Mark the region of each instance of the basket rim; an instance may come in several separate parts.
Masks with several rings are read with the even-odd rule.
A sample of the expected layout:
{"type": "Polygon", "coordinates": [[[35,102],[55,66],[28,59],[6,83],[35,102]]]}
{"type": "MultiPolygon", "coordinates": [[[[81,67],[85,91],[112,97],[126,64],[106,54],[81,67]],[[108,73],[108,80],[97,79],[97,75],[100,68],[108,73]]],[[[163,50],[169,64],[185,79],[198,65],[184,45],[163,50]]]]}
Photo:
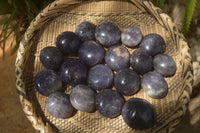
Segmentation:
{"type": "MultiPolygon", "coordinates": [[[[44,121],[40,115],[38,115],[34,109],[33,105],[27,95],[25,84],[24,85],[23,78],[24,66],[26,65],[26,61],[29,55],[30,43],[31,40],[34,35],[36,30],[40,29],[45,23],[46,22],[50,20],[56,16],[58,16],[64,12],[59,12],[61,8],[62,9],[70,7],[70,6],[80,4],[87,1],[92,2],[98,0],[84,0],[86,1],[80,0],[56,0],[41,11],[31,23],[29,27],[27,29],[24,35],[24,37],[21,41],[17,55],[15,64],[16,80],[16,85],[17,91],[19,95],[20,101],[22,105],[23,110],[26,115],[26,117],[30,120],[32,124],[35,129],[41,132],[54,132],[52,127],[49,123],[44,121]],[[51,12],[51,10],[54,10],[54,12],[51,12]],[[55,9],[57,13],[55,13],[55,9]]],[[[147,11],[151,14],[150,15],[154,16],[159,23],[169,31],[170,31],[170,36],[172,36],[172,39],[177,45],[179,42],[181,38],[182,44],[187,48],[185,49],[189,49],[188,45],[183,35],[176,24],[172,22],[172,20],[167,14],[163,13],[161,9],[153,5],[151,2],[142,0],[127,0],[127,2],[130,2],[135,5],[142,10],[147,11]],[[167,22],[164,20],[168,20],[167,22]]],[[[191,90],[192,92],[192,84],[188,84],[190,92],[191,90]]],[[[189,54],[188,52],[188,56],[191,58],[189,54]]],[[[190,67],[191,65],[191,61],[189,65],[190,67]]],[[[188,99],[189,101],[189,96],[188,99]]]]}

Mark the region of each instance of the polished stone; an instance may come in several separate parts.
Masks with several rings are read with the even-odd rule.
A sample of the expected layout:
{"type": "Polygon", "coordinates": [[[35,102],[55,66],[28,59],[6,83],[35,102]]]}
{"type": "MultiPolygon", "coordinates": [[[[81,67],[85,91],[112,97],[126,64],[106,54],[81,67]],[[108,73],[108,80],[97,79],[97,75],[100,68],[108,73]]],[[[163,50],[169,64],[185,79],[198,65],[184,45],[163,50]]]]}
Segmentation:
{"type": "Polygon", "coordinates": [[[95,109],[95,104],[96,92],[88,86],[86,85],[79,85],[75,86],[72,90],[72,91],[70,95],[70,99],[71,103],[75,109],[76,108],[78,110],[85,112],[93,112],[95,109]]]}
{"type": "Polygon", "coordinates": [[[99,90],[106,89],[110,87],[111,87],[111,86],[113,82],[113,73],[111,69],[107,66],[101,64],[97,64],[99,65],[96,65],[89,69],[87,80],[87,82],[91,88],[96,89],[94,90],[99,90]]]}
{"type": "Polygon", "coordinates": [[[97,94],[96,99],[96,107],[100,114],[106,117],[113,118],[117,116],[121,113],[122,107],[124,103],[124,101],[120,94],[117,92],[113,90],[109,89],[105,89],[103,90],[102,90],[97,94]]]}
{"type": "Polygon", "coordinates": [[[41,94],[45,96],[47,96],[54,92],[62,89],[62,81],[61,77],[53,70],[48,69],[41,71],[35,76],[35,82],[34,82],[36,90],[41,94]]]}
{"type": "Polygon", "coordinates": [[[100,24],[96,27],[95,34],[95,36],[98,42],[104,46],[107,47],[109,47],[115,44],[119,43],[121,37],[121,33],[119,28],[113,23],[109,22],[105,22],[100,24]]]}
{"type": "Polygon", "coordinates": [[[74,109],[70,102],[70,98],[69,95],[62,92],[55,92],[48,96],[47,100],[46,101],[46,108],[49,113],[50,114],[55,117],[60,118],[67,118],[71,116],[72,116],[74,109]]]}
{"type": "Polygon", "coordinates": [[[139,75],[137,73],[130,69],[124,69],[119,71],[118,71],[114,77],[114,83],[115,87],[119,93],[120,93],[124,95],[132,95],[137,92],[140,88],[140,81],[141,83],[139,75]]]}
{"type": "Polygon", "coordinates": [[[162,75],[156,72],[149,72],[145,74],[144,74],[141,81],[141,84],[142,90],[143,88],[146,93],[146,94],[153,98],[162,98],[166,95],[168,91],[168,87],[167,83],[162,75]]]}
{"type": "Polygon", "coordinates": [[[143,75],[144,74],[152,70],[153,68],[153,61],[151,55],[147,53],[144,49],[138,48],[140,49],[136,49],[132,54],[130,58],[130,65],[133,69],[133,70],[139,74],[143,75]]]}
{"type": "Polygon", "coordinates": [[[145,36],[144,37],[141,42],[140,45],[140,47],[146,50],[150,55],[154,56],[156,55],[164,52],[166,45],[164,40],[161,35],[154,33],[150,33],[152,34],[149,34],[145,36]]]}
{"type": "Polygon", "coordinates": [[[176,64],[172,57],[168,55],[164,54],[159,54],[155,56],[153,60],[153,66],[155,70],[159,73],[164,76],[170,76],[174,75],[174,74],[176,71],[176,64]]]}
{"type": "Polygon", "coordinates": [[[134,26],[129,26],[131,27],[127,27],[123,29],[121,34],[121,38],[122,44],[123,42],[126,46],[131,47],[135,47],[141,42],[142,38],[142,33],[140,29],[134,26]]]}
{"type": "Polygon", "coordinates": [[[116,45],[117,46],[113,46],[109,48],[106,52],[105,57],[105,61],[108,66],[113,70],[117,71],[122,69],[130,67],[129,66],[130,60],[130,56],[129,52],[125,47],[116,45]]]}
{"type": "Polygon", "coordinates": [[[153,109],[148,101],[147,101],[143,99],[135,98],[130,98],[124,105],[122,111],[122,116],[127,125],[132,128],[137,130],[141,130],[150,128],[153,125],[154,121],[154,113],[153,109]]]}

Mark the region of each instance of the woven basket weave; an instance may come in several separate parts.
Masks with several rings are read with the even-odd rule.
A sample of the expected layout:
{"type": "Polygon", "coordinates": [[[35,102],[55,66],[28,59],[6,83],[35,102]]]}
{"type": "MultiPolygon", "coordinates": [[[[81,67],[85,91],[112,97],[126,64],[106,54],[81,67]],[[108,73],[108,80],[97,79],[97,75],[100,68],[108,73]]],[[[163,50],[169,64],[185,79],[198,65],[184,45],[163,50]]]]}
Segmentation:
{"type": "MultiPolygon", "coordinates": [[[[135,133],[158,132],[172,132],[183,116],[187,108],[187,103],[189,102],[192,89],[192,83],[193,77],[191,63],[191,57],[188,51],[189,49],[184,37],[177,27],[172,21],[170,17],[154,6],[150,2],[137,0],[87,0],[83,1],[79,0],[57,0],[45,8],[32,22],[26,32],[19,48],[16,60],[16,84],[23,110],[35,129],[42,133],[59,132],[81,133],[88,132],[109,132],[107,133],[114,132],[124,133],[131,132],[135,133]],[[98,24],[106,21],[113,22],[122,29],[125,27],[133,25],[139,27],[144,35],[151,33],[156,33],[161,35],[167,44],[165,53],[173,57],[177,66],[176,74],[172,77],[166,79],[169,88],[167,96],[161,99],[153,99],[146,95],[142,89],[136,95],[131,96],[145,99],[151,103],[155,113],[155,122],[152,128],[145,130],[134,130],[128,127],[123,120],[121,115],[113,119],[102,117],[97,111],[94,113],[86,113],[78,111],[73,117],[66,119],[59,119],[49,115],[45,107],[46,97],[43,96],[37,93],[34,87],[34,76],[40,71],[45,69],[40,62],[39,57],[41,49],[47,46],[55,46],[55,39],[57,35],[64,31],[75,31],[75,27],[84,20],[88,20],[97,25],[98,24]]],[[[71,87],[69,86],[66,91],[66,93],[70,93],[71,87]]],[[[132,53],[133,49],[129,49],[130,53],[132,53]]]]}

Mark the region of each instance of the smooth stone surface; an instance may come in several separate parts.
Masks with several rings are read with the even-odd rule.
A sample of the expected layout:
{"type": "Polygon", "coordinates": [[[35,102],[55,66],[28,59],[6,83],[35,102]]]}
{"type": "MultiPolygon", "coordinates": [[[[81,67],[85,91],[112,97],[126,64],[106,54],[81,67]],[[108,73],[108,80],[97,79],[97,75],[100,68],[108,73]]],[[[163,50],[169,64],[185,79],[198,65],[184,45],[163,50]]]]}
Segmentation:
{"type": "Polygon", "coordinates": [[[84,21],[82,22],[78,25],[77,26],[75,30],[75,33],[80,37],[82,41],[95,40],[95,30],[96,26],[92,23],[88,21],[84,21]]]}
{"type": "Polygon", "coordinates": [[[60,76],[53,70],[48,69],[46,70],[40,71],[35,77],[35,82],[34,82],[36,90],[41,94],[45,96],[47,96],[54,92],[59,90],[62,89],[62,80],[60,76]]]}
{"type": "Polygon", "coordinates": [[[66,55],[69,54],[75,53],[77,52],[79,48],[81,43],[81,40],[74,32],[68,31],[64,32],[63,32],[57,36],[56,41],[56,45],[59,50],[64,54],[66,55]]]}
{"type": "Polygon", "coordinates": [[[100,90],[109,88],[112,85],[113,81],[113,73],[111,69],[107,66],[101,64],[97,64],[99,65],[96,65],[89,69],[88,75],[87,82],[91,88],[95,89],[96,90],[100,90]]]}
{"type": "Polygon", "coordinates": [[[46,108],[49,113],[50,114],[55,117],[60,118],[66,118],[70,117],[73,113],[74,109],[70,102],[69,95],[62,92],[55,92],[48,96],[47,100],[46,101],[46,108]]]}
{"type": "Polygon", "coordinates": [[[55,47],[50,46],[43,48],[41,51],[40,56],[40,60],[43,65],[44,66],[48,69],[52,69],[55,70],[59,69],[61,65],[63,60],[64,60],[64,56],[60,50],[59,50],[55,47]]]}
{"type": "Polygon", "coordinates": [[[119,28],[113,23],[109,22],[105,22],[100,24],[96,27],[95,34],[96,39],[100,42],[99,43],[106,47],[112,46],[113,45],[119,43],[121,37],[121,33],[119,28]]]}
{"type": "Polygon", "coordinates": [[[152,34],[149,34],[145,36],[144,37],[141,42],[140,45],[140,47],[144,49],[150,54],[153,56],[155,56],[156,55],[164,52],[166,45],[164,40],[160,35],[155,33],[150,33],[152,34]]]}
{"type": "Polygon", "coordinates": [[[144,49],[138,48],[140,49],[136,49],[132,54],[130,58],[130,64],[134,71],[138,73],[139,74],[144,74],[152,70],[153,68],[153,61],[151,55],[147,53],[144,49]]]}
{"type": "Polygon", "coordinates": [[[142,33],[140,29],[134,26],[129,26],[131,27],[124,28],[122,31],[121,35],[121,39],[122,43],[124,43],[126,46],[131,47],[135,47],[141,42],[142,38],[142,33]]]}
{"type": "Polygon", "coordinates": [[[152,127],[152,126],[154,122],[154,113],[153,109],[148,101],[144,100],[145,99],[135,98],[131,98],[125,103],[122,109],[122,116],[127,125],[132,128],[138,130],[148,129],[148,128],[152,127]]]}
{"type": "Polygon", "coordinates": [[[109,48],[106,52],[105,57],[105,61],[108,66],[113,70],[117,71],[122,69],[127,68],[129,67],[130,57],[129,51],[125,48],[126,47],[115,45],[117,46],[113,46],[109,48]]]}
{"type": "Polygon", "coordinates": [[[168,87],[167,83],[162,75],[156,72],[149,72],[145,74],[144,74],[141,80],[141,84],[142,90],[143,88],[146,93],[146,94],[153,98],[162,98],[166,95],[168,91],[168,87]]]}
{"type": "Polygon", "coordinates": [[[62,79],[65,84],[75,85],[85,83],[87,78],[87,68],[86,66],[81,60],[73,58],[69,58],[67,59],[62,63],[60,71],[60,75],[62,79]]]}
{"type": "Polygon", "coordinates": [[[124,101],[120,94],[113,90],[109,89],[105,89],[103,90],[102,90],[97,94],[96,99],[96,107],[100,114],[106,117],[113,118],[119,115],[121,112],[124,102],[124,101]]]}
{"type": "Polygon", "coordinates": [[[93,112],[95,109],[95,104],[96,92],[88,86],[86,85],[79,85],[75,86],[72,90],[72,91],[70,95],[70,99],[71,103],[75,109],[76,108],[78,110],[85,112],[93,112]]]}
{"type": "Polygon", "coordinates": [[[176,64],[172,57],[168,55],[164,54],[159,54],[155,56],[153,60],[153,66],[155,70],[159,73],[164,76],[170,76],[174,75],[174,74],[176,71],[176,64]]]}
{"type": "Polygon", "coordinates": [[[124,69],[119,71],[115,74],[114,79],[114,83],[115,87],[119,93],[123,94],[124,95],[132,95],[137,92],[140,88],[140,78],[138,74],[132,70],[128,69],[124,69]]]}
{"type": "Polygon", "coordinates": [[[93,66],[97,64],[102,62],[104,58],[105,52],[104,48],[98,43],[94,41],[87,41],[85,42],[80,46],[78,54],[79,55],[79,59],[83,61],[83,62],[89,66],[93,66]]]}

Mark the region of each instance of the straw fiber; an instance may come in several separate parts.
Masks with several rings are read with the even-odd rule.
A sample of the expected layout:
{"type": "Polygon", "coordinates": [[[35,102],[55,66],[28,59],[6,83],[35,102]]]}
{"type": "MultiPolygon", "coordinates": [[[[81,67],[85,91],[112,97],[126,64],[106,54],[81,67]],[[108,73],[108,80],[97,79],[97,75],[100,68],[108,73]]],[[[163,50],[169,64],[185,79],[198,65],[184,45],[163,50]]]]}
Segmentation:
{"type": "MultiPolygon", "coordinates": [[[[172,21],[170,17],[154,6],[150,2],[137,0],[87,0],[83,1],[79,0],[57,0],[45,8],[32,22],[26,32],[19,48],[16,61],[16,84],[23,110],[35,129],[42,133],[59,132],[81,133],[88,132],[127,133],[131,132],[135,133],[158,132],[172,132],[181,119],[184,115],[186,111],[192,89],[193,74],[191,64],[191,57],[188,52],[189,49],[184,37],[177,27],[172,21]],[[75,31],[75,27],[84,20],[90,21],[96,25],[106,21],[113,22],[122,29],[128,26],[136,26],[140,28],[144,36],[150,33],[156,33],[161,35],[167,44],[165,53],[170,55],[175,61],[177,66],[177,70],[174,76],[165,78],[169,88],[167,96],[161,99],[153,99],[146,95],[142,89],[132,97],[136,97],[145,99],[151,103],[155,113],[155,121],[152,128],[145,130],[134,130],[128,127],[123,120],[121,115],[113,119],[106,118],[100,115],[97,111],[93,113],[85,113],[78,111],[76,113],[73,117],[66,119],[59,119],[49,115],[45,107],[46,97],[43,96],[37,93],[34,87],[34,76],[40,71],[45,69],[40,62],[39,57],[41,49],[47,46],[55,46],[55,40],[57,35],[64,31],[75,31]]],[[[72,87],[67,86],[66,93],[70,93],[72,87]]],[[[128,48],[131,54],[135,49],[128,48]]],[[[131,97],[126,97],[124,98],[127,99],[131,97]]]]}

